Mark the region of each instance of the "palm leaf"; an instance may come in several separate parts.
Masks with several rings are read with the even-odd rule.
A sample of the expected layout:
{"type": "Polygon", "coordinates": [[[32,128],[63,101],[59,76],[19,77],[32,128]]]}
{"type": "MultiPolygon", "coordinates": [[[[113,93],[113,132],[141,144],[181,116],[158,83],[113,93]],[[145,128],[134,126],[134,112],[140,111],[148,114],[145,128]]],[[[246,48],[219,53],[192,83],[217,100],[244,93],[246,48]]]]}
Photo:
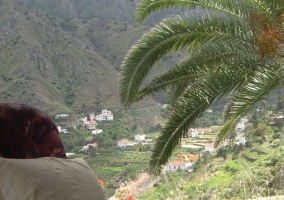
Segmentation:
{"type": "Polygon", "coordinates": [[[154,92],[164,91],[171,88],[172,92],[172,101],[182,94],[189,85],[195,83],[195,81],[203,78],[209,75],[214,73],[220,65],[229,66],[237,66],[250,63],[249,68],[252,68],[251,61],[249,61],[252,57],[251,52],[253,52],[251,48],[245,49],[250,51],[242,51],[241,48],[235,45],[233,49],[229,49],[228,45],[224,48],[220,48],[220,43],[216,49],[216,44],[212,44],[189,56],[191,57],[180,64],[176,66],[172,69],[158,76],[153,78],[151,82],[140,90],[135,98],[134,102],[138,102],[146,96],[154,92]]]}
{"type": "Polygon", "coordinates": [[[191,88],[180,98],[176,101],[171,115],[168,122],[166,124],[156,142],[156,144],[151,157],[150,164],[150,170],[152,174],[156,175],[160,174],[161,170],[162,170],[161,166],[167,163],[175,148],[178,144],[181,138],[186,135],[189,127],[193,125],[198,117],[220,96],[226,95],[239,87],[245,80],[243,74],[246,70],[245,69],[235,70],[229,70],[225,68],[220,68],[219,73],[212,74],[203,81],[191,88]],[[227,72],[224,75],[224,70],[227,72]],[[240,73],[236,73],[237,70],[240,73]]]}
{"type": "Polygon", "coordinates": [[[167,19],[142,37],[142,38],[129,52],[125,58],[122,65],[123,70],[120,81],[120,98],[125,107],[132,104],[141,84],[155,63],[165,55],[171,52],[175,52],[184,48],[199,48],[203,45],[208,43],[214,44],[227,42],[239,46],[246,44],[249,44],[249,38],[251,38],[251,32],[239,31],[240,29],[247,30],[247,26],[239,22],[232,21],[230,18],[226,19],[216,16],[216,17],[197,19],[192,18],[185,20],[179,17],[176,17],[167,19]]]}
{"type": "Polygon", "coordinates": [[[262,68],[261,71],[257,71],[255,75],[252,76],[250,81],[241,89],[239,94],[235,96],[235,100],[231,104],[231,108],[225,124],[219,133],[216,140],[215,147],[221,144],[220,143],[226,139],[229,134],[233,131],[236,125],[243,116],[259,101],[267,94],[278,87],[279,85],[283,84],[283,79],[284,77],[283,70],[279,65],[278,70],[271,66],[268,68],[262,68]]]}
{"type": "Polygon", "coordinates": [[[159,11],[175,7],[179,8],[188,9],[193,9],[197,7],[202,10],[213,10],[214,12],[219,11],[219,14],[224,13],[223,16],[232,16],[245,19],[252,13],[256,13],[266,15],[270,17],[275,17],[275,15],[279,15],[279,10],[276,14],[275,9],[279,7],[284,4],[277,0],[269,0],[265,1],[261,0],[249,0],[251,1],[243,0],[154,0],[156,1],[150,0],[143,0],[138,3],[136,11],[136,21],[141,24],[145,19],[153,13],[159,11]]]}

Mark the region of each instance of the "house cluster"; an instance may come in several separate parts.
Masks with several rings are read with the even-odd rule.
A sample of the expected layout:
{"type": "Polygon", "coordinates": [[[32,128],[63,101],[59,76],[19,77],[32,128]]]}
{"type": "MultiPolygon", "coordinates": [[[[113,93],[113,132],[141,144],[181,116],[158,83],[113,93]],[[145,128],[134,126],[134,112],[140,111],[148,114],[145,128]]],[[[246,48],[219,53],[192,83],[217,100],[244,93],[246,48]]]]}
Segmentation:
{"type": "MultiPolygon", "coordinates": [[[[55,116],[55,120],[66,119],[68,119],[69,115],[70,114],[66,114],[62,113],[60,114],[56,114],[55,116]]],[[[61,127],[63,126],[57,126],[57,128],[60,134],[61,133],[66,133],[64,134],[71,133],[67,130],[69,129],[63,128],[61,127]]]]}
{"type": "Polygon", "coordinates": [[[88,150],[89,149],[91,148],[89,147],[97,149],[98,148],[98,144],[97,143],[93,143],[91,144],[87,144],[86,146],[82,146],[84,147],[78,151],[80,152],[84,152],[88,150]]]}
{"type": "Polygon", "coordinates": [[[96,115],[95,119],[97,120],[95,121],[100,121],[113,120],[113,115],[111,111],[107,110],[102,110],[102,113],[98,115],[96,115]]]}
{"type": "MultiPolygon", "coordinates": [[[[237,134],[236,140],[237,139],[239,140],[238,143],[239,144],[245,145],[246,143],[246,139],[244,136],[244,132],[246,125],[246,124],[248,121],[248,119],[246,118],[242,118],[238,124],[236,126],[235,130],[237,134]]],[[[212,132],[213,131],[209,128],[191,128],[190,130],[189,128],[188,135],[189,137],[196,138],[201,135],[207,134],[212,132]]],[[[206,151],[210,153],[216,151],[216,150],[214,147],[215,143],[214,138],[211,138],[210,141],[204,144],[201,145],[204,146],[205,150],[206,151]]],[[[219,146],[224,146],[228,145],[229,141],[230,140],[226,140],[219,146]]],[[[283,118],[284,120],[284,115],[283,118]]]]}
{"type": "Polygon", "coordinates": [[[83,127],[88,130],[92,132],[92,134],[98,134],[103,132],[103,130],[101,129],[97,129],[96,127],[97,123],[95,122],[100,121],[113,120],[113,115],[111,111],[107,110],[102,110],[102,113],[98,115],[94,115],[96,114],[94,113],[89,114],[90,118],[90,120],[89,121],[87,116],[79,119],[80,122],[83,127]]]}
{"type": "Polygon", "coordinates": [[[175,160],[167,164],[166,171],[171,172],[176,172],[178,170],[184,170],[190,167],[200,158],[200,154],[192,155],[194,154],[178,154],[175,156],[175,160]]]}
{"type": "MultiPolygon", "coordinates": [[[[215,147],[214,149],[215,142],[214,141],[212,142],[207,143],[203,146],[205,147],[205,151],[209,152],[210,153],[216,151],[215,147]]],[[[239,144],[245,145],[246,141],[245,137],[243,136],[237,136],[238,141],[239,139],[239,144]]],[[[223,144],[220,146],[226,146],[228,144],[228,140],[225,140],[223,144]]]]}
{"type": "Polygon", "coordinates": [[[97,125],[95,120],[95,116],[94,114],[90,114],[90,119],[89,121],[87,117],[81,118],[79,120],[83,127],[88,130],[92,132],[92,134],[98,134],[103,132],[103,130],[101,129],[97,129],[96,126],[97,125]]]}
{"type": "Polygon", "coordinates": [[[146,135],[142,135],[139,134],[135,135],[135,141],[138,141],[136,142],[134,142],[127,139],[123,139],[118,141],[117,143],[117,147],[123,147],[130,146],[138,144],[139,143],[137,142],[141,142],[146,140],[146,135]]]}

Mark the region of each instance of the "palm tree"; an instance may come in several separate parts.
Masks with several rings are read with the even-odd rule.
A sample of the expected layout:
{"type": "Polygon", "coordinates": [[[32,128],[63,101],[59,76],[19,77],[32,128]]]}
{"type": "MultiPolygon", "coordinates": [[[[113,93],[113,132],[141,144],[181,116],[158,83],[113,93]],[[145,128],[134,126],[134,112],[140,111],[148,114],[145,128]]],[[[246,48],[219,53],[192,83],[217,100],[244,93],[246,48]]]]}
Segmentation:
{"type": "Polygon", "coordinates": [[[223,116],[224,124],[216,139],[216,148],[232,132],[238,122],[256,103],[273,90],[283,85],[284,72],[282,67],[283,53],[284,1],[280,0],[142,0],[137,2],[136,17],[138,23],[142,23],[147,17],[155,12],[174,7],[178,7],[188,11],[199,9],[199,13],[191,16],[190,12],[179,15],[168,17],[142,36],[130,50],[123,61],[120,83],[120,96],[122,104],[126,107],[140,101],[146,96],[152,93],[167,90],[171,92],[172,106],[171,113],[158,138],[150,160],[150,171],[155,175],[159,175],[163,165],[167,163],[172,153],[182,137],[186,136],[189,129],[206,109],[221,98],[227,97],[230,101],[225,107],[223,116]],[[143,82],[151,70],[160,59],[168,54],[186,49],[187,55],[183,60],[164,73],[153,78],[146,86],[143,82]]]}

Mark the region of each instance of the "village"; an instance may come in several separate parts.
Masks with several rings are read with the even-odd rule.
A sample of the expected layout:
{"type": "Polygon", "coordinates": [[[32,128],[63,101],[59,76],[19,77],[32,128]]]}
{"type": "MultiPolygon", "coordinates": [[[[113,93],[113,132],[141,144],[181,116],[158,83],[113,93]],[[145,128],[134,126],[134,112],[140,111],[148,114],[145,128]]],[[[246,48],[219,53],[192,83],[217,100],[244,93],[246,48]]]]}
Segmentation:
{"type": "MultiPolygon", "coordinates": [[[[115,139],[111,137],[111,145],[107,146],[102,142],[109,140],[112,135],[108,133],[107,127],[113,127],[117,122],[115,116],[111,110],[104,109],[100,112],[90,112],[86,114],[78,114],[79,117],[76,120],[77,124],[72,123],[72,128],[63,126],[56,126],[63,136],[72,135],[73,131],[82,131],[88,133],[88,137],[94,140],[86,140],[85,144],[73,149],[67,153],[67,157],[71,158],[79,156],[84,158],[102,179],[113,181],[109,187],[112,192],[117,193],[122,189],[127,188],[133,194],[137,195],[145,191],[151,187],[158,186],[160,182],[153,181],[147,172],[148,158],[156,141],[159,132],[149,132],[137,131],[125,134],[118,133],[119,137],[115,139]],[[132,174],[125,177],[126,172],[132,174]],[[100,141],[96,138],[102,138],[100,141]]],[[[206,159],[218,158],[218,154],[219,150],[232,148],[234,146],[239,149],[244,149],[251,140],[251,138],[245,138],[246,127],[248,130],[250,126],[248,118],[242,118],[236,126],[233,137],[225,140],[218,148],[214,148],[216,139],[221,126],[199,127],[190,128],[185,137],[182,138],[178,147],[168,162],[163,167],[162,173],[165,175],[183,176],[188,177],[194,176],[197,167],[202,163],[206,163],[206,159]]],[[[267,123],[271,127],[276,126],[279,121],[284,121],[284,116],[280,114],[276,116],[269,115],[267,123]]],[[[59,114],[54,117],[58,119],[70,118],[69,114],[59,114]]],[[[243,157],[249,159],[254,159],[244,153],[243,157]]],[[[214,111],[210,110],[206,112],[212,113],[214,111]]],[[[207,174],[202,180],[208,178],[207,174]]]]}
{"type": "MultiPolygon", "coordinates": [[[[196,149],[196,151],[200,153],[193,154],[185,153],[176,153],[173,160],[168,163],[165,167],[165,171],[171,172],[175,172],[179,170],[186,170],[189,172],[193,170],[188,170],[197,160],[202,158],[202,151],[207,152],[211,154],[218,150],[214,147],[215,141],[218,131],[214,130],[208,126],[204,128],[192,128],[188,130],[187,138],[182,138],[180,146],[181,148],[190,149],[196,149]]],[[[113,121],[114,117],[112,111],[108,110],[102,110],[100,114],[90,113],[88,115],[78,119],[79,120],[79,124],[94,135],[101,134],[103,130],[97,128],[97,124],[106,121],[113,121]]],[[[121,139],[116,142],[116,147],[124,148],[137,145],[141,145],[154,144],[155,140],[146,138],[148,137],[144,134],[136,134],[133,141],[126,138],[121,139]]],[[[246,145],[246,139],[244,136],[245,127],[248,120],[247,118],[242,118],[235,128],[236,136],[233,144],[242,145],[246,145]]],[[[91,149],[98,149],[99,144],[96,142],[83,145],[79,152],[87,153],[91,149]]],[[[273,126],[279,119],[284,119],[284,116],[280,115],[281,116],[273,117],[271,122],[268,123],[273,126]]],[[[70,132],[65,128],[61,128],[61,126],[57,126],[59,132],[64,134],[68,134],[70,132]]],[[[230,141],[227,139],[218,147],[220,148],[229,145],[230,141]]],[[[61,118],[68,117],[68,114],[59,114],[54,117],[57,118],[61,118]]],[[[75,154],[73,153],[67,153],[68,156],[75,154]]],[[[212,110],[208,110],[207,112],[212,112],[212,110]]]]}
{"type": "MultiPolygon", "coordinates": [[[[201,153],[191,154],[179,153],[175,154],[175,158],[165,166],[165,170],[171,172],[175,172],[179,170],[183,170],[192,171],[188,170],[198,159],[202,158],[202,151],[213,153],[218,149],[214,149],[215,139],[218,132],[211,129],[212,128],[206,127],[208,128],[193,128],[189,129],[187,138],[182,138],[180,146],[181,148],[190,149],[195,149],[201,153]]],[[[78,119],[81,126],[85,129],[89,131],[94,135],[99,134],[104,130],[96,128],[98,123],[103,123],[103,121],[113,121],[114,117],[112,111],[108,110],[102,110],[100,114],[90,113],[88,115],[78,119]]],[[[136,134],[133,142],[127,138],[120,139],[116,143],[116,147],[123,148],[131,146],[138,145],[154,144],[155,141],[152,139],[148,139],[145,134],[136,134]]],[[[248,120],[247,118],[242,118],[235,128],[236,134],[236,138],[235,143],[245,145],[246,141],[244,134],[245,127],[248,120]]],[[[85,153],[89,150],[94,148],[98,150],[99,144],[95,142],[84,145],[79,151],[85,153]]],[[[67,129],[60,126],[57,126],[60,133],[68,134],[69,133],[67,129]]],[[[68,117],[68,114],[59,114],[54,117],[57,118],[68,117]]],[[[221,146],[219,147],[223,147],[229,144],[229,140],[225,140],[221,146]]],[[[75,154],[73,153],[67,153],[68,156],[75,154]]]]}

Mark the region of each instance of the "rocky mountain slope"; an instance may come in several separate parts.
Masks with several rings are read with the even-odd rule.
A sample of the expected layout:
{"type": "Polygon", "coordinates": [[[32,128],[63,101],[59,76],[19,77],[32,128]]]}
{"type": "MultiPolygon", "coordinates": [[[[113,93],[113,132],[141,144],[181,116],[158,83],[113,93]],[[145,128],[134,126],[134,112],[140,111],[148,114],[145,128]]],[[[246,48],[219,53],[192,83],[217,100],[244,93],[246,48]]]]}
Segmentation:
{"type": "MultiPolygon", "coordinates": [[[[0,0],[0,102],[14,102],[31,104],[44,110],[51,114],[58,112],[71,112],[71,110],[80,111],[95,109],[98,110],[106,106],[119,106],[119,101],[117,101],[117,84],[119,72],[119,67],[124,55],[137,38],[141,36],[141,32],[146,28],[130,25],[126,22],[116,21],[110,19],[95,17],[88,19],[83,19],[79,17],[88,11],[82,7],[91,9],[91,7],[83,3],[84,1],[36,1],[16,1],[0,0]],[[73,18],[63,19],[59,19],[62,8],[68,4],[73,18]],[[51,15],[52,11],[59,16],[51,15]]],[[[110,1],[102,1],[93,8],[103,7],[107,5],[110,1]]]]}

